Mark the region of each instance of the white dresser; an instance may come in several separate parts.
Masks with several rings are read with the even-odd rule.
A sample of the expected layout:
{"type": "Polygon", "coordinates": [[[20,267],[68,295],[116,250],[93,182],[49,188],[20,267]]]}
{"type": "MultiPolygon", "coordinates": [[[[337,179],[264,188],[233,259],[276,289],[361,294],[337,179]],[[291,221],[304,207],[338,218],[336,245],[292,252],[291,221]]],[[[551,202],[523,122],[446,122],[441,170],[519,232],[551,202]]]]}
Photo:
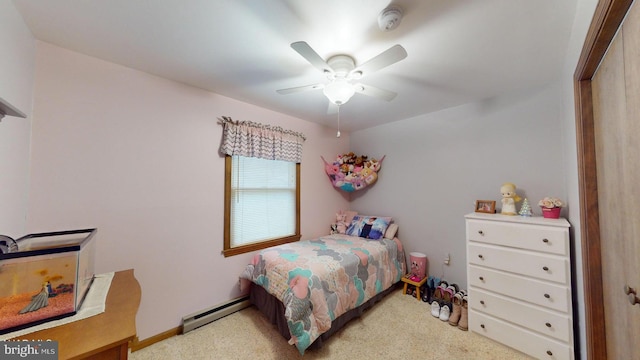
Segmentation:
{"type": "Polygon", "coordinates": [[[467,236],[469,329],[539,359],[574,359],[573,317],[571,294],[571,271],[569,229],[570,225],[565,219],[547,219],[540,217],[526,217],[479,213],[465,215],[467,236]]]}

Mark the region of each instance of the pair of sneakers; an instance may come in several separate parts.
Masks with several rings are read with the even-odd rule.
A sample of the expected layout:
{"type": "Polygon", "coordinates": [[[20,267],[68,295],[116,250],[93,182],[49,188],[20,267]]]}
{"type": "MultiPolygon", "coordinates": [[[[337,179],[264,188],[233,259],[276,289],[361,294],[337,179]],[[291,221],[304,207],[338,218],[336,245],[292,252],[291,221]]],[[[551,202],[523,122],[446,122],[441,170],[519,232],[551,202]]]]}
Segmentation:
{"type": "Polygon", "coordinates": [[[455,326],[464,331],[468,330],[468,298],[466,293],[464,290],[460,290],[454,295],[452,303],[453,310],[450,316],[448,321],[450,325],[455,326]]]}
{"type": "Polygon", "coordinates": [[[451,313],[452,305],[452,300],[455,294],[458,293],[458,287],[455,283],[450,285],[445,281],[441,281],[434,291],[433,298],[431,304],[431,312],[432,316],[437,317],[443,321],[449,321],[451,313]]]}
{"type": "Polygon", "coordinates": [[[443,321],[448,321],[450,317],[450,310],[448,306],[449,305],[444,305],[440,306],[439,302],[437,300],[433,300],[431,304],[431,315],[443,321]]]}

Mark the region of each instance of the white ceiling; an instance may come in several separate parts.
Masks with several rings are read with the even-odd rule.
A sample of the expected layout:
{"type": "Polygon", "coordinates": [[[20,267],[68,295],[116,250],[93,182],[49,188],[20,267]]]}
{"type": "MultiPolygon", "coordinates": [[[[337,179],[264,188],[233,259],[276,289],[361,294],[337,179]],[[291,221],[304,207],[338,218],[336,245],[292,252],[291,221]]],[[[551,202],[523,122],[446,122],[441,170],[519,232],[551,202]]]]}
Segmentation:
{"type": "Polygon", "coordinates": [[[338,115],[327,113],[328,101],[321,90],[285,95],[276,94],[277,89],[327,82],[326,77],[289,46],[292,42],[305,41],[324,59],[337,54],[347,54],[355,58],[357,66],[396,44],[402,45],[408,53],[407,58],[363,78],[360,82],[399,93],[391,102],[357,94],[339,110],[343,130],[356,130],[403,119],[525,88],[544,85],[560,75],[573,21],[577,0],[223,0],[13,0],[36,38],[75,51],[191,85],[246,102],[311,121],[335,127],[338,115]],[[380,31],[377,24],[378,14],[391,3],[404,9],[404,16],[398,28],[389,32],[380,31]]]}

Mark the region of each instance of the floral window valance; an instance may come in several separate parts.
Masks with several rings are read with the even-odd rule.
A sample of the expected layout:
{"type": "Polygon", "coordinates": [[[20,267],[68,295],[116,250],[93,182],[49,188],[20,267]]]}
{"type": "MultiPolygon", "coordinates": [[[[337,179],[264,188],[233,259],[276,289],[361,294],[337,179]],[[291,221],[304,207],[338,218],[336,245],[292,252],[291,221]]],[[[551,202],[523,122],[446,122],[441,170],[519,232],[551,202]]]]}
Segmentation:
{"type": "Polygon", "coordinates": [[[228,117],[222,117],[221,122],[224,128],[222,144],[220,150],[221,153],[232,156],[237,155],[247,157],[253,157],[271,160],[279,160],[300,163],[302,155],[302,147],[303,143],[306,139],[303,134],[277,127],[246,121],[234,121],[228,117]]]}

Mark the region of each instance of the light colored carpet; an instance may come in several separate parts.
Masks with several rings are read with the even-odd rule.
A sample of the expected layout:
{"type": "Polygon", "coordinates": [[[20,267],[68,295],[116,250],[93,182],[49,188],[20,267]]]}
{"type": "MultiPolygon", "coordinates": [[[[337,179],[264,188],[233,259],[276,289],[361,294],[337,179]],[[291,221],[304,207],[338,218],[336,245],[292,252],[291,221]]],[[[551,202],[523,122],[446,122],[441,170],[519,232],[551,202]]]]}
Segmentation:
{"type": "Polygon", "coordinates": [[[364,359],[368,360],[383,359],[530,359],[526,355],[469,331],[463,331],[432,316],[428,304],[406,295],[400,289],[390,294],[358,318],[353,320],[327,341],[321,349],[307,351],[302,357],[295,347],[290,345],[257,309],[250,307],[185,334],[172,337],[130,354],[130,360],[140,360],[257,359],[353,359],[364,359]]]}

